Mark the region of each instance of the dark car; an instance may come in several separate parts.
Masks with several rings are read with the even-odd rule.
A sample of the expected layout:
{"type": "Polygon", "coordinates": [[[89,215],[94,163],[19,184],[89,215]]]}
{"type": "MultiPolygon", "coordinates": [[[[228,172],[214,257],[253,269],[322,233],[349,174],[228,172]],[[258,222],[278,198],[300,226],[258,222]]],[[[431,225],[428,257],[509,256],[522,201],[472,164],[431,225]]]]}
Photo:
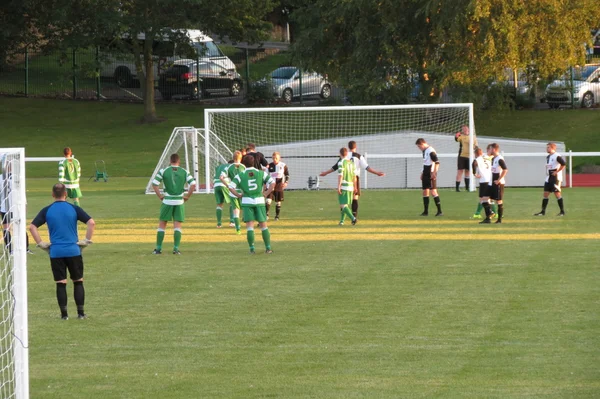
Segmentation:
{"type": "Polygon", "coordinates": [[[158,87],[163,99],[168,100],[175,96],[182,96],[194,98],[216,94],[225,95],[236,96],[241,94],[242,86],[242,81],[241,77],[237,72],[228,70],[212,62],[201,61],[198,63],[193,60],[178,60],[175,64],[160,75],[158,87]],[[200,78],[198,84],[197,73],[200,78]]]}

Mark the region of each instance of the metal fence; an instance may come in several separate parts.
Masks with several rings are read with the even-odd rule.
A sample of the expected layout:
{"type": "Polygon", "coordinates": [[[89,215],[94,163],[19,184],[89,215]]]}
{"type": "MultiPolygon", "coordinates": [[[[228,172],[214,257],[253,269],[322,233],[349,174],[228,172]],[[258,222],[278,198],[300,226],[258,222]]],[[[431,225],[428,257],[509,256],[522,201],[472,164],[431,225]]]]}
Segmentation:
{"type": "MultiPolygon", "coordinates": [[[[156,101],[178,100],[203,101],[208,99],[225,103],[257,102],[261,103],[321,100],[342,101],[345,93],[328,81],[326,76],[299,70],[289,64],[289,55],[280,49],[248,48],[238,48],[224,45],[223,52],[193,59],[179,57],[155,58],[153,68],[156,101]]],[[[142,83],[137,73],[133,55],[106,52],[96,48],[70,51],[66,53],[25,52],[11,57],[11,62],[0,70],[0,94],[7,95],[54,98],[143,101],[142,83]]]]}

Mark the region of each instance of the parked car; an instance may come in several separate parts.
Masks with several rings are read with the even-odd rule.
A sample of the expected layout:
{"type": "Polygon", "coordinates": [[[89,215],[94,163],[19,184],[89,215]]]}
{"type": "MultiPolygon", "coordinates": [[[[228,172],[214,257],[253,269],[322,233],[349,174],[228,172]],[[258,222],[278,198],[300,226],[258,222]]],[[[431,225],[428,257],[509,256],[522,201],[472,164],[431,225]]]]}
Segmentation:
{"type": "Polygon", "coordinates": [[[212,62],[200,61],[198,64],[195,60],[178,60],[159,77],[158,89],[163,99],[168,100],[175,96],[184,96],[192,98],[205,97],[209,95],[217,94],[235,96],[240,95],[243,87],[241,76],[236,72],[227,69],[212,62]],[[199,73],[200,80],[197,79],[197,73],[199,73]]]}
{"type": "MultiPolygon", "coordinates": [[[[286,103],[290,103],[294,97],[300,97],[300,75],[298,67],[288,66],[278,68],[271,73],[268,78],[272,87],[274,95],[278,98],[282,98],[286,103]]],[[[320,95],[323,99],[327,99],[331,97],[332,91],[331,85],[326,76],[323,76],[315,72],[302,71],[302,96],[320,95]]],[[[263,80],[258,84],[266,84],[268,80],[263,80]]]]}
{"type": "Polygon", "coordinates": [[[584,67],[574,68],[573,75],[573,87],[571,87],[571,72],[569,71],[559,79],[554,81],[546,87],[545,96],[545,100],[548,104],[550,108],[558,108],[562,105],[571,105],[571,98],[573,98],[573,103],[584,108],[589,108],[599,101],[600,97],[600,67],[597,65],[589,65],[584,67]]]}

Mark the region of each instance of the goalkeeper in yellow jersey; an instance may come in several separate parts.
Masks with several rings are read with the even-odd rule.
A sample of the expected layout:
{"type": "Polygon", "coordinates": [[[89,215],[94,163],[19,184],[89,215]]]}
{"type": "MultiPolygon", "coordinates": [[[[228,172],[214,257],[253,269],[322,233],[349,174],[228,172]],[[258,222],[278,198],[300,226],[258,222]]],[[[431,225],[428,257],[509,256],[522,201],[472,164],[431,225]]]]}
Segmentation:
{"type": "Polygon", "coordinates": [[[469,161],[471,152],[477,145],[477,141],[475,137],[473,137],[473,149],[470,145],[470,133],[468,125],[463,125],[460,132],[455,133],[455,139],[459,144],[459,151],[457,163],[456,188],[456,192],[460,192],[459,186],[460,187],[461,180],[464,171],[465,190],[469,192],[470,186],[470,168],[469,161]]]}

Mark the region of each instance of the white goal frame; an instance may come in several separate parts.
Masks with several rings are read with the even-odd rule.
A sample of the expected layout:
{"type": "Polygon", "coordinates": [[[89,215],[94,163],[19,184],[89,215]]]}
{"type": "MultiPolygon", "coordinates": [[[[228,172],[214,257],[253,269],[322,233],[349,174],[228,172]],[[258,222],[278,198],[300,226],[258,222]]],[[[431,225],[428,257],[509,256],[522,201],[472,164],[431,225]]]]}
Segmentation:
{"type": "MultiPolygon", "coordinates": [[[[29,374],[28,309],[27,286],[27,265],[26,230],[27,226],[26,213],[25,155],[25,148],[0,148],[0,154],[17,154],[19,159],[18,165],[12,167],[12,187],[9,199],[11,204],[13,232],[12,237],[12,263],[14,267],[12,284],[9,288],[14,302],[8,305],[13,308],[8,310],[13,314],[12,326],[12,336],[11,349],[14,362],[14,381],[12,386],[13,392],[8,392],[8,398],[25,399],[29,398],[29,374]]],[[[7,392],[1,391],[2,396],[7,392]]]]}
{"type": "MultiPolygon", "coordinates": [[[[457,103],[455,104],[429,104],[423,105],[419,104],[401,105],[361,106],[342,106],[320,107],[294,107],[250,108],[212,109],[204,109],[205,155],[205,180],[207,183],[204,192],[209,194],[211,190],[210,184],[212,171],[210,166],[211,142],[213,140],[219,140],[218,133],[211,130],[212,120],[212,115],[216,113],[272,113],[285,112],[306,111],[317,113],[331,111],[340,111],[349,112],[361,110],[412,109],[468,108],[469,125],[470,133],[470,148],[473,148],[473,144],[476,133],[474,121],[473,103],[457,103]]],[[[474,190],[475,186],[475,179],[471,179],[470,184],[470,191],[474,190]]],[[[469,165],[474,161],[473,154],[471,150],[469,165]]]]}

